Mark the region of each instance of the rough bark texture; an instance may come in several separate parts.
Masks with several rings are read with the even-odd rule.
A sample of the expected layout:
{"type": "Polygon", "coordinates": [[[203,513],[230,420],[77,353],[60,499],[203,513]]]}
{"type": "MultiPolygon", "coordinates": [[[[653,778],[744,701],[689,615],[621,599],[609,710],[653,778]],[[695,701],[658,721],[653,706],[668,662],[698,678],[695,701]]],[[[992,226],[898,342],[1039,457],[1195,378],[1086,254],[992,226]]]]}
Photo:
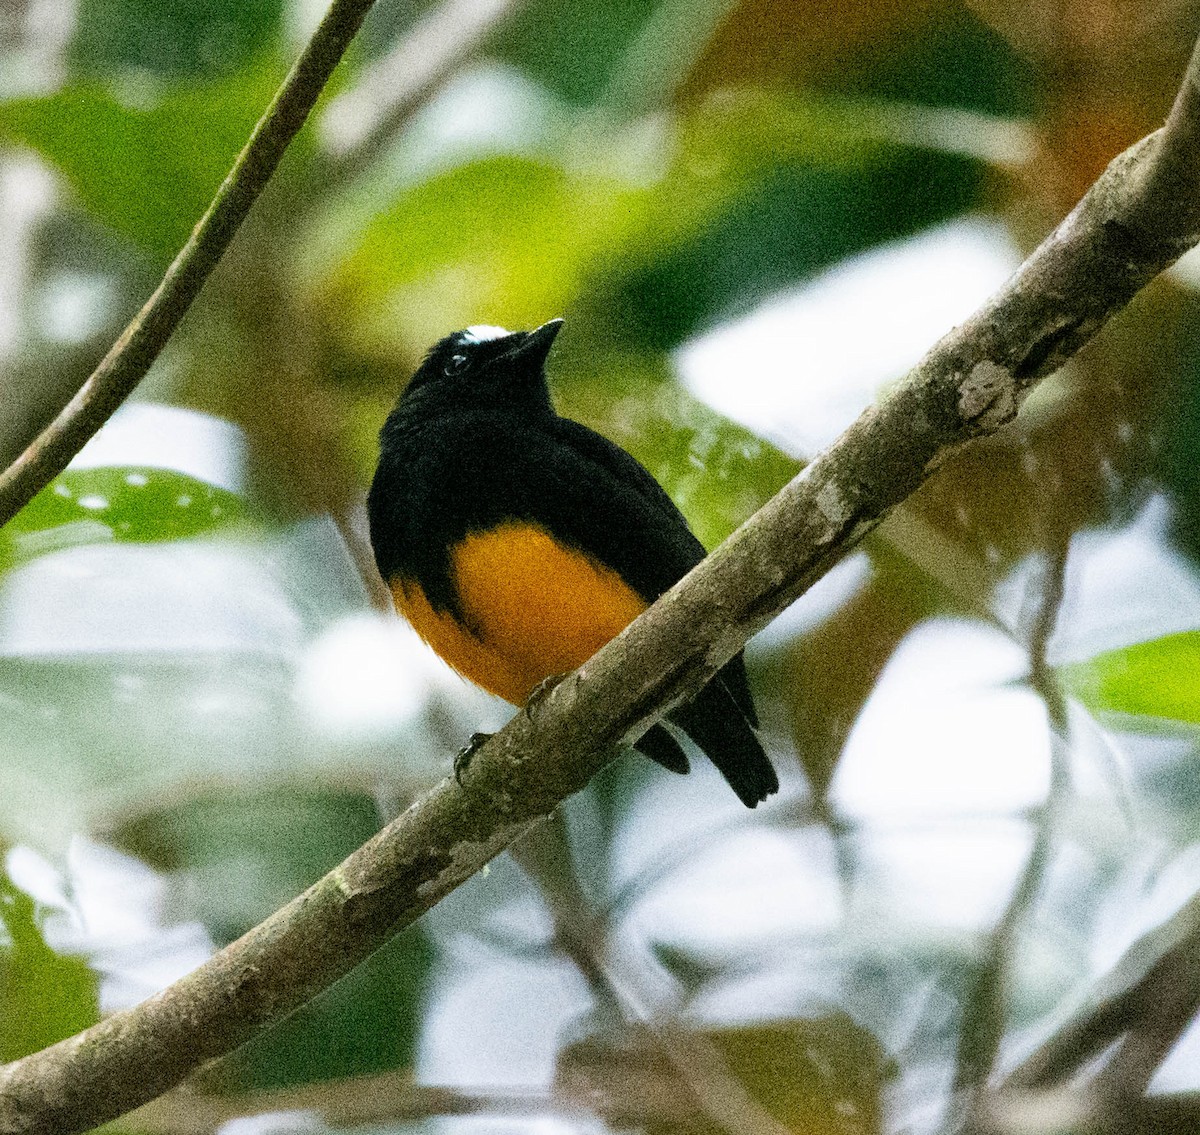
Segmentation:
{"type": "Polygon", "coordinates": [[[668,705],[696,690],[760,628],[814,582],[928,477],[953,449],[1010,421],[1031,385],[1063,363],[1146,283],[1197,240],[1200,219],[1197,63],[1195,57],[1167,125],[1116,159],[1074,211],[981,311],[942,340],[882,403],[864,413],[844,435],[653,607],[585,665],[516,717],[475,755],[462,787],[445,780],[309,890],[165,992],[64,1042],[0,1069],[0,1131],[68,1135],[106,1121],[162,1092],[205,1061],[229,1051],[308,1000],[452,890],[589,780],[613,755],[619,742],[635,737],[668,705]]]}

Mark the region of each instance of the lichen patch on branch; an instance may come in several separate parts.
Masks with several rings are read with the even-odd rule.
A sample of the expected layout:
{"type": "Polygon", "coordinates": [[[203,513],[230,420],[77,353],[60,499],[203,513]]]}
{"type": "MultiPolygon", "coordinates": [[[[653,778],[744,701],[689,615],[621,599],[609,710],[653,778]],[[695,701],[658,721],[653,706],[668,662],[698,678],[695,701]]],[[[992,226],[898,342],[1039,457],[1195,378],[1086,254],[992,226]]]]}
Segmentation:
{"type": "Polygon", "coordinates": [[[450,849],[450,863],[432,878],[417,885],[415,894],[422,899],[439,899],[478,871],[501,851],[512,843],[537,820],[518,821],[498,826],[483,840],[461,840],[450,849]]]}
{"type": "Polygon", "coordinates": [[[723,666],[744,646],[747,637],[745,629],[739,624],[731,624],[716,636],[704,656],[705,667],[704,676],[708,678],[723,666]]]}
{"type": "Polygon", "coordinates": [[[958,411],[964,423],[976,429],[991,432],[1015,417],[1018,406],[1016,379],[1010,371],[987,358],[974,365],[959,387],[958,411]]]}
{"type": "Polygon", "coordinates": [[[835,481],[829,480],[815,494],[814,501],[819,512],[830,522],[830,539],[843,529],[852,512],[835,481]]]}

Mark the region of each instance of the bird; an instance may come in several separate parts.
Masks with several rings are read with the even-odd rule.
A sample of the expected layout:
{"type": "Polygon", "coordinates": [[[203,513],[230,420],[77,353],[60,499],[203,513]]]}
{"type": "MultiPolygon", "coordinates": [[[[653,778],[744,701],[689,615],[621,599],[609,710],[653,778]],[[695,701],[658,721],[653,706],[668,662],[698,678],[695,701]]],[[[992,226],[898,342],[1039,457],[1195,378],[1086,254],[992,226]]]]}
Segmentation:
{"type": "MultiPolygon", "coordinates": [[[[553,677],[575,670],[706,556],[683,515],[649,471],[618,444],[554,410],[544,367],[563,320],[554,319],[528,332],[478,324],[445,336],[432,347],[403,390],[381,430],[379,462],[368,494],[369,533],[377,565],[398,610],[436,653],[465,678],[518,706],[553,677]]],[[[666,715],[709,757],[745,806],[754,807],[779,789],[777,775],[757,736],[758,718],[740,652],[691,699],[666,715]]],[[[688,755],[672,732],[657,722],[634,745],[640,752],[676,774],[690,771],[688,755]]]]}

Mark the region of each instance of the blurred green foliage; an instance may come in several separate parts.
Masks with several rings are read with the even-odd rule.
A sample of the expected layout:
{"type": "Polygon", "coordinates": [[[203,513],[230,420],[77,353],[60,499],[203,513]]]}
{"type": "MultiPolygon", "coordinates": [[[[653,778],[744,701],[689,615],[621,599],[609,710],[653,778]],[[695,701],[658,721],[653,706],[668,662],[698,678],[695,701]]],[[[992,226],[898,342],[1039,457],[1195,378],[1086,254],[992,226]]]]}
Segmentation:
{"type": "Polygon", "coordinates": [[[876,98],[936,106],[951,106],[1004,115],[1030,115],[1037,110],[1037,74],[1030,61],[1014,50],[1001,34],[984,23],[967,7],[952,7],[940,18],[925,27],[922,34],[906,37],[900,42],[889,38],[867,48],[856,67],[828,78],[829,88],[876,98]]]}
{"type": "MultiPolygon", "coordinates": [[[[832,1014],[808,1020],[780,1020],[752,1026],[701,1029],[676,1039],[679,1044],[720,1059],[756,1109],[782,1129],[800,1135],[865,1135],[880,1129],[882,1121],[881,1096],[892,1072],[887,1055],[873,1036],[844,1014],[832,1014]]],[[[654,1036],[638,1032],[616,1044],[606,1038],[591,1038],[565,1047],[556,1068],[556,1082],[578,1098],[609,1097],[621,1105],[620,1081],[627,1077],[651,1095],[656,1083],[671,1084],[672,1070],[654,1036]]],[[[644,1129],[657,1135],[683,1131],[712,1135],[725,1129],[718,1119],[701,1108],[686,1121],[665,1119],[645,1124],[644,1129]]]]}
{"type": "Polygon", "coordinates": [[[645,24],[651,9],[636,0],[614,0],[601,4],[563,4],[550,0],[535,0],[523,5],[495,38],[494,48],[498,56],[527,72],[534,80],[575,103],[586,106],[600,100],[614,71],[619,68],[639,29],[645,24]]]}
{"type": "Polygon", "coordinates": [[[237,71],[255,56],[276,47],[285,6],[282,0],[252,0],[244,5],[207,0],[82,0],[78,12],[78,29],[71,45],[71,59],[79,71],[106,79],[130,71],[147,73],[163,80],[177,80],[237,71]]]}
{"type": "Polygon", "coordinates": [[[1164,434],[1157,472],[1166,491],[1170,493],[1175,510],[1172,527],[1175,540],[1194,561],[1200,562],[1200,380],[1200,344],[1194,320],[1190,318],[1183,322],[1179,339],[1174,345],[1179,354],[1172,392],[1170,416],[1164,424],[1164,434]]]}
{"type": "MultiPolygon", "coordinates": [[[[234,938],[336,863],[434,773],[412,757],[423,746],[447,757],[471,728],[439,703],[381,746],[328,740],[301,701],[300,672],[368,592],[370,554],[353,542],[380,421],[430,342],[472,322],[530,326],[564,313],[569,324],[549,367],[558,407],[625,445],[660,480],[712,548],[799,470],[799,460],[700,403],[677,383],[671,350],[850,256],[963,214],[1005,210],[1022,240],[1064,211],[1137,122],[1133,94],[1108,104],[1116,83],[1070,85],[1082,76],[1124,74],[1085,55],[1051,66],[981,4],[908,2],[529,0],[499,24],[480,52],[362,161],[309,126],[148,381],[141,395],[221,415],[240,427],[250,457],[237,494],[179,469],[129,462],[67,471],[0,534],[0,744],[0,834],[57,854],[74,831],[105,838],[159,871],[168,893],[163,922],[196,919],[218,943],[234,938]],[[995,115],[1032,131],[1037,160],[984,160],[995,115]],[[331,539],[309,539],[298,520],[329,515],[331,539]]],[[[844,746],[896,647],[931,616],[987,613],[993,585],[1048,538],[1027,471],[1037,465],[1069,532],[1122,519],[1161,486],[1195,516],[1196,350],[1184,329],[1136,323],[1105,364],[1092,358],[1023,419],[1018,443],[1001,438],[948,464],[900,519],[932,548],[916,560],[885,531],[868,548],[867,581],[830,611],[752,657],[767,736],[791,786],[805,773],[813,793],[760,837],[831,840],[830,888],[846,903],[835,931],[817,930],[775,969],[777,1021],[701,1030],[751,1098],[794,1131],[879,1131],[886,1042],[933,1084],[949,1080],[958,1016],[983,946],[943,927],[886,926],[854,887],[870,877],[869,840],[828,799],[844,746]],[[925,567],[947,548],[979,575],[968,595],[925,567]],[[1154,376],[1184,366],[1183,412],[1163,412],[1154,376]]],[[[39,421],[58,410],[45,370],[82,382],[112,332],[145,298],[126,266],[164,267],[190,233],[285,71],[311,5],[82,0],[58,75],[0,102],[0,155],[37,155],[62,191],[23,252],[18,347],[1,359],[45,395],[39,421]],[[111,285],[106,308],[65,350],[37,305],[81,277],[111,285]]],[[[305,1009],[225,1063],[217,1079],[228,1093],[413,1068],[437,1000],[437,963],[545,962],[535,919],[480,883],[430,931],[411,930],[305,1009]]],[[[2,1059],[83,1028],[97,1015],[97,970],[45,946],[33,900],[0,879],[2,1059]]],[[[1122,713],[1131,732],[1198,725],[1196,634],[1192,631],[1108,651],[1060,671],[1074,697],[1103,720],[1122,713]]],[[[588,833],[577,869],[601,907],[625,908],[671,884],[717,837],[684,829],[655,861],[622,876],[626,824],[660,775],[645,762],[611,768],[567,812],[588,833]]],[[[1084,977],[1085,943],[1054,944],[1095,918],[1125,845],[1085,849],[1092,896],[1054,895],[1055,930],[1038,941],[1019,1003],[1024,1026],[1084,977]]],[[[728,1010],[753,958],[715,957],[657,940],[651,955],[693,997],[728,1010]]],[[[380,7],[328,93],[357,90],[431,3],[380,7]]],[[[561,1081],[595,1040],[581,1017],[556,1066],[561,1081]]],[[[802,380],[805,343],[775,360],[782,386],[802,380]]],[[[1161,793],[1177,843],[1187,840],[1188,801],[1161,793]]],[[[1082,803],[1073,831],[1099,830],[1082,803]]],[[[611,1073],[628,1054],[598,1046],[611,1073]]],[[[854,333],[874,335],[873,311],[854,333]]],[[[809,901],[783,892],[772,906],[809,901]]]]}
{"type": "Polygon", "coordinates": [[[978,173],[970,161],[945,155],[884,152],[867,169],[843,170],[828,161],[808,169],[790,162],[762,172],[760,179],[692,237],[621,281],[614,314],[624,333],[654,350],[667,350],[722,319],[743,313],[753,299],[881,241],[901,236],[967,208],[978,196],[978,173]]]}
{"type": "Polygon", "coordinates": [[[140,814],[114,833],[114,841],[163,873],[187,873],[193,879],[194,909],[221,943],[234,940],[317,879],[335,862],[346,856],[378,829],[378,811],[373,801],[359,794],[287,788],[194,796],[178,805],[140,814]],[[238,848],[239,862],[230,862],[229,848],[238,848]]]}
{"type": "Polygon", "coordinates": [[[93,82],[74,85],[45,97],[0,103],[0,137],[35,149],[62,171],[83,205],[96,218],[164,263],[178,250],[212,198],[279,81],[275,62],[258,60],[220,80],[147,88],[116,93],[93,82]]]}
{"type": "MultiPolygon", "coordinates": [[[[114,834],[115,843],[184,883],[192,897],[194,916],[200,917],[219,942],[232,941],[304,889],[373,834],[379,826],[378,806],[367,796],[345,792],[286,788],[201,796],[139,816],[114,834]]],[[[345,978],[267,1034],[245,1046],[223,1067],[221,1079],[228,1089],[260,1089],[410,1067],[419,1034],[421,1006],[433,953],[420,927],[413,927],[345,978]]]]}
{"type": "Polygon", "coordinates": [[[648,138],[595,121],[588,143],[578,140],[588,117],[572,114],[557,124],[557,142],[547,154],[490,156],[464,162],[382,200],[373,195],[358,205],[362,223],[354,230],[343,216],[314,290],[335,334],[346,335],[350,349],[391,358],[434,328],[450,329],[483,320],[525,327],[576,304],[602,303],[615,340],[656,354],[747,306],[751,300],[849,254],[960,212],[978,198],[979,176],[976,164],[957,156],[913,151],[890,142],[869,108],[740,91],[707,102],[648,138]],[[636,154],[649,145],[662,167],[648,183],[638,171],[636,154]]]}

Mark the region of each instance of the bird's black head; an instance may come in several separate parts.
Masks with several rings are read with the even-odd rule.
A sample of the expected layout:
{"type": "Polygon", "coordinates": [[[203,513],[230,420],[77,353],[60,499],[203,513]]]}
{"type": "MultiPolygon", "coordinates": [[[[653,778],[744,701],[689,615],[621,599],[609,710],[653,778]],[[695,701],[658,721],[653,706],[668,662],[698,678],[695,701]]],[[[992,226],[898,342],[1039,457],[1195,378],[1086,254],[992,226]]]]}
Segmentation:
{"type": "Polygon", "coordinates": [[[434,345],[404,391],[397,406],[397,412],[415,416],[438,413],[460,406],[485,406],[522,408],[550,406],[543,364],[564,321],[555,318],[532,331],[509,332],[502,328],[487,326],[470,327],[447,336],[434,345]]]}

